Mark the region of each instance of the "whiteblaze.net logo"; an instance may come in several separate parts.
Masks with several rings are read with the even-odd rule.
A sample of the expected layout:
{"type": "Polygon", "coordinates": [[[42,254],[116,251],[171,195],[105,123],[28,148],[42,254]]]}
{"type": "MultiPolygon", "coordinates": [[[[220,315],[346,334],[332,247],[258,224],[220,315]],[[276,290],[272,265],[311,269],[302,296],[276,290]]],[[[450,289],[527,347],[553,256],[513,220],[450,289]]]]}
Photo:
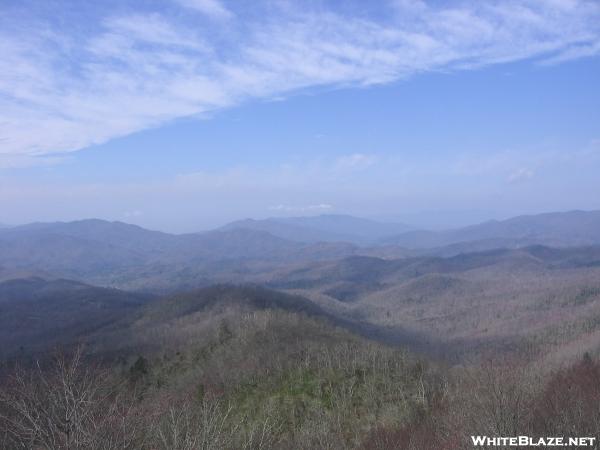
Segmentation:
{"type": "Polygon", "coordinates": [[[539,447],[543,448],[552,447],[592,447],[596,445],[597,437],[542,437],[536,438],[528,436],[500,437],[480,436],[471,436],[472,442],[475,447],[539,447]]]}

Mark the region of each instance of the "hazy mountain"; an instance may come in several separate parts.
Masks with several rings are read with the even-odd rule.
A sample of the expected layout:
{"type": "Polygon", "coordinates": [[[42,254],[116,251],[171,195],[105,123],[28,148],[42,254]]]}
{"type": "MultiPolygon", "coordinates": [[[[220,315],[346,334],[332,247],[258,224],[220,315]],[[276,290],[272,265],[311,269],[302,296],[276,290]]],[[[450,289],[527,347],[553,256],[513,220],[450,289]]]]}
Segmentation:
{"type": "Polygon", "coordinates": [[[292,271],[279,277],[271,282],[272,287],[284,289],[316,289],[340,301],[348,301],[358,298],[366,292],[380,290],[385,286],[416,277],[429,272],[441,270],[438,266],[445,259],[423,257],[394,260],[385,260],[374,257],[359,256],[346,258],[338,261],[332,261],[309,265],[292,271]]]}
{"type": "Polygon", "coordinates": [[[70,222],[35,223],[14,227],[2,232],[0,239],[14,236],[20,238],[47,236],[54,236],[61,237],[66,236],[91,242],[97,242],[139,253],[140,255],[170,250],[177,243],[177,236],[156,231],[151,231],[138,226],[116,221],[112,222],[98,219],[87,219],[70,222]]]}
{"type": "Polygon", "coordinates": [[[266,232],[277,237],[298,242],[310,243],[332,241],[350,241],[351,237],[335,233],[326,232],[292,224],[283,223],[277,220],[268,219],[262,220],[247,219],[236,221],[219,228],[223,231],[240,230],[249,230],[266,232]]]}
{"type": "Polygon", "coordinates": [[[204,258],[214,260],[247,259],[259,258],[272,259],[283,259],[302,248],[302,244],[284,239],[273,235],[265,231],[246,229],[229,229],[231,230],[212,231],[204,233],[177,236],[181,242],[186,244],[186,248],[181,250],[187,255],[196,258],[204,258]]]}
{"type": "Polygon", "coordinates": [[[106,286],[135,287],[147,290],[157,286],[170,290],[185,287],[189,288],[217,281],[236,281],[244,271],[253,270],[246,265],[251,264],[261,268],[259,261],[267,262],[271,267],[288,262],[338,258],[354,254],[357,248],[347,243],[302,243],[281,238],[264,231],[243,229],[236,229],[177,235],[146,230],[140,227],[122,223],[97,220],[86,220],[66,223],[33,224],[0,231],[0,264],[4,271],[24,271],[28,273],[75,279],[106,286]]]}
{"type": "Polygon", "coordinates": [[[221,228],[225,230],[238,229],[248,229],[266,231],[275,236],[290,240],[303,242],[342,241],[360,244],[366,244],[388,236],[409,231],[414,228],[404,224],[394,223],[383,223],[371,220],[345,215],[319,215],[321,216],[280,218],[272,218],[261,220],[249,219],[233,222],[221,228]]]}
{"type": "Polygon", "coordinates": [[[147,260],[144,256],[134,251],[101,242],[61,235],[36,234],[32,233],[25,236],[14,234],[10,236],[0,235],[0,264],[15,269],[23,269],[35,271],[45,270],[57,275],[77,278],[92,274],[99,275],[123,269],[130,266],[144,264],[147,260]]]}
{"type": "Polygon", "coordinates": [[[590,267],[600,267],[600,246],[558,249],[541,246],[533,246],[520,249],[499,249],[455,255],[450,257],[425,256],[388,260],[373,257],[359,256],[348,257],[337,261],[329,261],[307,265],[284,274],[270,283],[274,287],[288,289],[307,289],[312,288],[329,289],[328,294],[342,301],[358,298],[364,292],[377,290],[429,274],[458,274],[476,270],[495,268],[499,273],[512,273],[520,271],[538,272],[544,270],[585,268],[590,267]]]}
{"type": "MultiPolygon", "coordinates": [[[[117,222],[111,222],[95,219],[72,222],[36,223],[0,231],[0,247],[3,251],[2,258],[12,251],[12,257],[35,259],[37,254],[43,254],[45,259],[50,259],[62,249],[67,250],[77,248],[79,253],[97,253],[93,259],[104,259],[113,253],[119,255],[125,264],[136,264],[145,260],[162,259],[206,258],[211,260],[257,258],[285,258],[294,253],[311,247],[306,244],[281,238],[266,231],[233,227],[214,231],[176,235],[147,230],[138,226],[117,222]]],[[[66,260],[70,256],[68,252],[62,255],[66,260]]]]}
{"type": "Polygon", "coordinates": [[[600,211],[572,211],[521,216],[501,221],[491,221],[454,230],[436,232],[430,231],[414,231],[400,234],[394,237],[382,239],[381,242],[409,248],[433,248],[468,242],[479,242],[479,247],[465,247],[466,250],[507,247],[518,247],[537,244],[552,246],[579,246],[600,244],[600,211]]]}
{"type": "Polygon", "coordinates": [[[268,282],[287,270],[287,266],[357,256],[381,257],[389,259],[438,256],[444,257],[503,248],[509,249],[541,244],[549,246],[580,246],[600,242],[600,212],[572,212],[525,216],[498,222],[490,222],[461,229],[442,232],[415,231],[396,235],[391,244],[361,248],[349,242],[321,241],[317,236],[333,235],[335,226],[339,225],[339,236],[353,231],[353,239],[361,240],[357,233],[374,236],[398,226],[344,216],[325,216],[245,222],[239,227],[234,224],[215,231],[177,235],[148,230],[134,225],[98,220],[84,220],[75,222],[39,223],[0,230],[0,279],[35,275],[47,278],[63,278],[76,279],[90,284],[148,291],[167,292],[204,286],[217,282],[268,282]],[[262,227],[279,234],[290,232],[292,239],[277,236],[262,227]],[[256,225],[257,229],[248,228],[248,223],[256,225]],[[405,251],[402,246],[412,248],[405,251]]]}
{"type": "Polygon", "coordinates": [[[110,289],[100,288],[65,279],[49,280],[34,277],[0,282],[0,341],[2,345],[1,356],[5,357],[13,354],[20,349],[29,353],[33,353],[63,343],[70,343],[115,320],[145,303],[151,297],[110,289]]]}

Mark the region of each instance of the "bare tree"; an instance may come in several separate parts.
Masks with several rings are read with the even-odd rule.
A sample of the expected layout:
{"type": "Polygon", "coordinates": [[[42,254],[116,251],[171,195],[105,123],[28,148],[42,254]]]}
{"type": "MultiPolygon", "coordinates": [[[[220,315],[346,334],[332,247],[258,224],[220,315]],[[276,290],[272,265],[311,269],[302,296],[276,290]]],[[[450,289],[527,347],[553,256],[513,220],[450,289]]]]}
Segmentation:
{"type": "Polygon", "coordinates": [[[155,442],[158,449],[173,450],[210,450],[230,447],[232,433],[226,429],[226,423],[231,410],[222,411],[217,402],[203,400],[200,406],[193,405],[189,402],[169,406],[166,411],[158,416],[153,428],[155,433],[153,441],[155,442]]]}
{"type": "Polygon", "coordinates": [[[111,380],[109,373],[95,366],[83,362],[83,349],[79,346],[70,357],[61,354],[55,357],[49,368],[43,370],[39,363],[32,369],[26,370],[17,367],[0,391],[0,427],[6,443],[12,448],[72,449],[118,449],[137,448],[139,444],[138,422],[132,403],[124,400],[117,386],[111,380]]]}

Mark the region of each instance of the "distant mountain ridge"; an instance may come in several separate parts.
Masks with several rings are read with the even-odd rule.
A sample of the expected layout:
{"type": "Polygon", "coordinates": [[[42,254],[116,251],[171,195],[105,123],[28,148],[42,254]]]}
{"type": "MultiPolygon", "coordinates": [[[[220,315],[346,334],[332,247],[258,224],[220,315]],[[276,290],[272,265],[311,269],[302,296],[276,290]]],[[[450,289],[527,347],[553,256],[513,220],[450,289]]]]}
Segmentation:
{"type": "Polygon", "coordinates": [[[368,236],[376,236],[405,225],[384,224],[354,217],[333,215],[312,217],[235,222],[219,229],[200,233],[174,234],[148,230],[135,225],[92,219],[71,222],[37,223],[0,229],[0,280],[23,275],[34,275],[46,278],[69,278],[97,285],[166,293],[181,289],[192,289],[213,283],[266,281],[289,265],[323,261],[332,261],[352,256],[368,256],[392,259],[422,256],[450,257],[455,255],[499,249],[514,249],[539,245],[554,247],[582,247],[600,244],[600,211],[573,211],[518,217],[502,221],[493,221],[454,230],[442,231],[410,231],[379,239],[377,245],[368,245],[368,236]],[[339,240],[352,232],[352,242],[339,240]]]}
{"type": "Polygon", "coordinates": [[[500,221],[493,220],[479,224],[453,230],[441,231],[413,231],[382,239],[380,243],[400,246],[413,249],[420,248],[433,248],[472,242],[480,242],[479,250],[504,247],[519,247],[537,244],[551,246],[580,246],[600,244],[600,211],[570,211],[520,216],[500,221]]]}
{"type": "Polygon", "coordinates": [[[329,242],[348,242],[356,244],[369,244],[390,235],[407,232],[415,228],[401,223],[387,223],[346,215],[337,215],[331,214],[305,217],[269,218],[260,220],[248,219],[232,222],[222,227],[223,230],[240,229],[248,229],[266,231],[275,236],[290,240],[311,243],[324,241],[329,242]]]}
{"type": "Polygon", "coordinates": [[[137,226],[123,223],[90,219],[74,222],[38,223],[0,230],[0,266],[7,279],[11,272],[44,273],[55,278],[69,278],[106,286],[132,287],[131,282],[137,288],[152,288],[157,285],[175,288],[180,284],[190,288],[207,283],[214,274],[233,273],[247,270],[244,264],[254,261],[267,261],[271,266],[288,262],[339,258],[353,254],[357,248],[349,243],[304,243],[282,239],[265,231],[242,229],[223,230],[177,235],[147,230],[137,226]]]}
{"type": "Polygon", "coordinates": [[[387,283],[395,283],[421,277],[425,275],[456,274],[487,267],[504,267],[513,270],[528,270],[532,271],[600,267],[600,246],[564,248],[554,248],[539,245],[516,249],[499,249],[461,254],[448,257],[424,256],[387,260],[375,257],[353,256],[336,261],[327,261],[300,267],[272,281],[270,285],[275,288],[292,289],[324,286],[338,283],[351,284],[354,292],[360,292],[362,288],[376,289],[387,283]]]}

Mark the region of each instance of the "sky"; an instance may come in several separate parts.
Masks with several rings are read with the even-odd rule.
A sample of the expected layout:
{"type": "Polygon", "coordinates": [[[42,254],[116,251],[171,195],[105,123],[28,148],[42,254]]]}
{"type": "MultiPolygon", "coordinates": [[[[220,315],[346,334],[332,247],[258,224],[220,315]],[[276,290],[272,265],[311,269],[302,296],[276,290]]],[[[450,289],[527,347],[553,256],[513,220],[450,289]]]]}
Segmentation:
{"type": "Polygon", "coordinates": [[[86,3],[76,0],[0,0],[0,223],[14,224],[95,217],[123,221],[174,233],[205,230],[236,219],[325,214],[349,214],[434,228],[449,227],[521,214],[574,209],[600,209],[600,2],[593,0],[420,1],[416,0],[347,1],[119,0],[86,3]]]}

